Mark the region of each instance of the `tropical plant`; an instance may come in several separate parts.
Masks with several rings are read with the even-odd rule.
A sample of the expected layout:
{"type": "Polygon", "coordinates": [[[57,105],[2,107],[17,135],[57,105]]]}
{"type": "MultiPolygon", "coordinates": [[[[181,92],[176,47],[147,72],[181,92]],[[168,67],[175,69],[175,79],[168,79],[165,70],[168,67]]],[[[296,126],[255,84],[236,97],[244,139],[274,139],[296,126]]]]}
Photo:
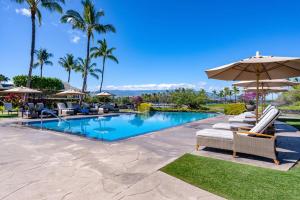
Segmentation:
{"type": "Polygon", "coordinates": [[[235,104],[237,101],[237,95],[239,94],[240,90],[235,86],[233,86],[233,93],[235,97],[235,104]]]}
{"type": "Polygon", "coordinates": [[[43,77],[43,68],[45,64],[45,66],[47,65],[51,65],[52,67],[53,63],[53,62],[49,60],[49,59],[53,57],[53,54],[48,52],[46,49],[41,48],[41,49],[35,51],[35,53],[37,57],[37,63],[34,64],[34,68],[40,67],[40,77],[43,77]]]}
{"type": "Polygon", "coordinates": [[[94,32],[103,33],[111,32],[115,32],[115,28],[110,24],[105,24],[107,25],[100,24],[100,18],[104,16],[104,11],[99,11],[97,12],[91,0],[83,0],[82,3],[83,8],[83,12],[81,16],[77,11],[73,10],[68,10],[65,15],[61,18],[61,22],[64,23],[69,23],[71,24],[73,29],[77,29],[82,31],[86,33],[87,37],[86,59],[85,65],[83,71],[83,79],[82,92],[84,92],[87,87],[87,80],[88,68],[90,60],[90,40],[94,38],[94,32]]]}
{"type": "Polygon", "coordinates": [[[77,63],[77,61],[72,54],[68,54],[65,56],[60,58],[58,62],[67,72],[68,74],[68,82],[67,80],[68,84],[70,82],[71,72],[73,70],[75,70],[77,63]]]}
{"type": "Polygon", "coordinates": [[[230,94],[230,90],[229,87],[225,87],[224,90],[224,94],[225,102],[227,102],[227,96],[231,95],[230,94]]]}
{"type": "Polygon", "coordinates": [[[38,19],[39,23],[41,26],[42,16],[40,9],[42,7],[50,11],[56,11],[60,13],[64,12],[60,4],[64,4],[66,2],[63,0],[12,0],[20,4],[24,4],[25,3],[28,7],[29,12],[30,10],[31,15],[31,19],[32,33],[31,40],[30,61],[28,75],[28,79],[26,85],[27,87],[31,87],[32,73],[32,72],[34,65],[34,56],[35,48],[36,28],[36,18],[38,19]]]}
{"type": "Polygon", "coordinates": [[[219,94],[220,99],[224,98],[224,91],[222,90],[220,90],[218,96],[219,94]]]}
{"type": "Polygon", "coordinates": [[[99,46],[91,48],[91,57],[97,58],[98,57],[102,57],[102,74],[101,72],[102,78],[101,76],[100,92],[102,91],[103,82],[104,80],[105,64],[107,59],[111,60],[117,63],[118,63],[118,59],[113,55],[113,50],[114,52],[115,48],[108,48],[108,47],[107,43],[105,39],[97,41],[98,45],[99,46]]]}
{"type": "MultiPolygon", "coordinates": [[[[77,64],[75,68],[75,72],[78,72],[82,74],[82,77],[84,80],[85,76],[85,71],[87,71],[87,73],[86,78],[89,74],[90,75],[95,78],[98,79],[99,79],[99,78],[98,74],[101,73],[101,70],[96,68],[96,63],[90,63],[87,68],[87,70],[85,70],[86,65],[87,61],[86,59],[81,58],[76,59],[78,60],[77,64]]],[[[87,88],[84,88],[84,90],[85,92],[87,88]]]]}
{"type": "Polygon", "coordinates": [[[215,89],[212,91],[213,97],[213,99],[216,100],[217,92],[215,89]]]}
{"type": "MultiPolygon", "coordinates": [[[[43,90],[57,91],[60,90],[64,89],[64,86],[60,79],[55,78],[45,77],[36,76],[32,76],[32,88],[43,90]]],[[[18,75],[20,76],[16,76],[12,79],[15,86],[19,87],[22,86],[26,86],[27,80],[28,80],[28,76],[24,75],[18,75]]]]}
{"type": "Polygon", "coordinates": [[[4,75],[2,74],[0,74],[0,83],[9,81],[10,79],[4,75]]]}

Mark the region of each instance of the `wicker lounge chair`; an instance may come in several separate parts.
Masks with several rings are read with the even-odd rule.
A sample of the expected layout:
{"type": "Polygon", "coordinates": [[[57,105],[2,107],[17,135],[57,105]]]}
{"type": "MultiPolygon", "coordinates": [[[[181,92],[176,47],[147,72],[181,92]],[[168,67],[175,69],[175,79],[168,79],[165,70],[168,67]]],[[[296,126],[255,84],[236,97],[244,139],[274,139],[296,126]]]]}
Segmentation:
{"type": "Polygon", "coordinates": [[[259,122],[258,124],[253,127],[250,131],[245,131],[241,128],[238,132],[228,130],[208,129],[204,129],[197,132],[196,135],[197,139],[196,148],[198,151],[200,146],[204,146],[228,150],[233,150],[233,156],[235,157],[237,152],[242,153],[260,156],[272,159],[276,164],[280,164],[277,158],[276,147],[276,136],[265,134],[264,135],[264,131],[277,119],[280,114],[279,109],[273,109],[265,115],[259,122]]]}
{"type": "MultiPolygon", "coordinates": [[[[252,123],[246,123],[238,122],[234,122],[234,120],[230,120],[232,121],[229,121],[229,123],[217,123],[212,126],[212,128],[217,129],[231,130],[236,131],[238,128],[243,127],[249,128],[249,130],[255,125],[252,123]]],[[[259,119],[260,120],[271,110],[276,108],[274,106],[270,106],[270,107],[267,108],[269,109],[265,109],[263,113],[259,119]]]]}

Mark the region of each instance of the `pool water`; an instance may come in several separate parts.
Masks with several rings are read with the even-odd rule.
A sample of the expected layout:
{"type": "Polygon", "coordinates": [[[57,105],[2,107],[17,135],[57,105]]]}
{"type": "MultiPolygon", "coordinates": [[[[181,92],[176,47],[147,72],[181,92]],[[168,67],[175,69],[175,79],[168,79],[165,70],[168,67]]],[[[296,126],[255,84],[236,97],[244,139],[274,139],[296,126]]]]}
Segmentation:
{"type": "MultiPolygon", "coordinates": [[[[80,118],[72,119],[68,119],[67,122],[55,120],[47,121],[43,121],[43,128],[82,136],[99,140],[110,141],[115,141],[135,136],[144,134],[155,131],[180,125],[194,121],[208,118],[216,116],[216,114],[208,113],[177,112],[151,112],[147,114],[122,114],[109,116],[91,117],[80,118]]],[[[34,127],[41,128],[41,122],[29,122],[28,125],[34,127]]]]}

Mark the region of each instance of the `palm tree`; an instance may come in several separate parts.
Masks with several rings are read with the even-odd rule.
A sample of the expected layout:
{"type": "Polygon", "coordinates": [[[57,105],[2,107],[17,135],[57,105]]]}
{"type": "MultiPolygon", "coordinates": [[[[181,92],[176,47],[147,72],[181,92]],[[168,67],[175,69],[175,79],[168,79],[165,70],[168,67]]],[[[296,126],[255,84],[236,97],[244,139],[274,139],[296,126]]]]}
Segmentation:
{"type": "Polygon", "coordinates": [[[61,18],[61,22],[64,23],[68,23],[72,24],[72,28],[80,30],[86,33],[87,37],[86,59],[83,75],[83,79],[82,92],[86,92],[83,90],[85,90],[87,82],[87,78],[88,68],[90,60],[90,40],[94,38],[94,32],[100,33],[115,32],[115,28],[111,25],[109,24],[105,24],[107,25],[100,24],[100,18],[104,16],[104,11],[99,11],[97,12],[91,0],[83,0],[82,3],[84,9],[82,15],[80,15],[77,11],[73,10],[68,10],[65,15],[61,18]]]}
{"type": "Polygon", "coordinates": [[[238,95],[240,91],[239,90],[236,86],[233,86],[233,92],[235,96],[235,104],[237,100],[237,95],[238,95]]]}
{"type": "Polygon", "coordinates": [[[2,82],[6,82],[10,80],[9,78],[2,74],[0,74],[0,85],[2,82]]]}
{"type": "Polygon", "coordinates": [[[60,13],[64,12],[60,4],[64,4],[66,2],[63,0],[12,0],[20,4],[24,3],[28,6],[28,10],[30,10],[31,16],[32,32],[31,41],[30,60],[28,76],[27,84],[26,85],[27,87],[31,87],[31,82],[32,72],[34,65],[34,56],[35,48],[36,28],[36,18],[38,19],[39,23],[39,25],[41,25],[42,17],[40,9],[40,7],[42,7],[50,11],[56,11],[60,13]]]}
{"type": "Polygon", "coordinates": [[[46,51],[48,50],[44,49],[40,48],[42,49],[40,49],[36,51],[35,52],[35,53],[37,57],[38,62],[34,64],[34,68],[38,68],[36,67],[40,66],[40,77],[43,77],[43,66],[46,65],[51,65],[51,66],[53,65],[52,61],[48,60],[52,57],[53,57],[53,54],[46,51]]]}
{"type": "MultiPolygon", "coordinates": [[[[87,70],[85,70],[86,68],[85,69],[87,61],[87,60],[82,58],[78,58],[77,60],[77,64],[75,68],[75,72],[78,72],[82,74],[82,75],[83,80],[85,75],[85,71],[87,72],[86,76],[90,75],[95,78],[98,79],[99,79],[99,78],[98,74],[103,72],[101,72],[101,70],[96,68],[96,63],[92,63],[88,65],[87,70]]],[[[84,90],[85,92],[87,88],[84,88],[84,90]]]]}
{"type": "Polygon", "coordinates": [[[213,97],[213,99],[216,100],[217,92],[215,89],[212,91],[213,97]]]}
{"type": "Polygon", "coordinates": [[[226,96],[227,97],[229,94],[230,96],[230,89],[227,87],[225,87],[224,90],[224,94],[225,102],[227,102],[226,96]]]}
{"type": "Polygon", "coordinates": [[[224,96],[224,92],[225,91],[221,90],[220,89],[219,94],[220,99],[222,99],[224,96]]]}
{"type": "Polygon", "coordinates": [[[72,54],[68,54],[64,57],[61,57],[58,62],[68,73],[68,84],[70,81],[71,71],[76,69],[77,61],[78,60],[75,60],[73,55],[72,54]]]}
{"type": "Polygon", "coordinates": [[[97,41],[98,47],[95,47],[91,48],[91,57],[97,58],[98,57],[102,57],[102,77],[100,87],[100,91],[101,93],[104,79],[105,66],[106,60],[107,59],[111,60],[117,63],[119,63],[117,58],[113,55],[113,50],[114,52],[115,48],[108,48],[108,47],[107,43],[105,39],[101,40],[99,40],[97,41]]]}

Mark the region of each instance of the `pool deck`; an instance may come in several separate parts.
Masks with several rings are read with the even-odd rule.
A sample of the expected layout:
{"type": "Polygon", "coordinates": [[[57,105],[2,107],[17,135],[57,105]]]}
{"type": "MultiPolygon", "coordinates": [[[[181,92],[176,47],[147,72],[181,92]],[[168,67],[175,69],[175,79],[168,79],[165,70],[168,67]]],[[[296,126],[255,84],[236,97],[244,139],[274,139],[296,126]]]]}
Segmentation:
{"type": "MultiPolygon", "coordinates": [[[[170,199],[175,200],[187,199],[191,200],[206,199],[223,199],[215,195],[188,184],[159,171],[160,168],[186,153],[200,153],[194,151],[195,145],[195,132],[202,128],[209,127],[214,123],[227,120],[223,115],[218,117],[202,120],[152,133],[139,136],[116,142],[105,142],[89,140],[85,138],[46,130],[43,131],[10,123],[14,119],[0,120],[0,200],[20,199],[24,200],[47,199],[72,199],[135,200],[150,199],[159,200],[170,199]]],[[[293,138],[287,140],[285,136],[280,144],[292,143],[293,152],[288,154],[294,156],[291,162],[300,157],[300,134],[285,124],[281,124],[282,134],[293,134],[293,138]]],[[[209,156],[221,159],[226,159],[227,153],[212,152],[209,156]],[[226,157],[220,158],[220,154],[226,157]]],[[[252,160],[252,158],[241,157],[236,159],[240,162],[252,160]]],[[[259,161],[268,165],[277,167],[268,161],[259,161]]]]}

